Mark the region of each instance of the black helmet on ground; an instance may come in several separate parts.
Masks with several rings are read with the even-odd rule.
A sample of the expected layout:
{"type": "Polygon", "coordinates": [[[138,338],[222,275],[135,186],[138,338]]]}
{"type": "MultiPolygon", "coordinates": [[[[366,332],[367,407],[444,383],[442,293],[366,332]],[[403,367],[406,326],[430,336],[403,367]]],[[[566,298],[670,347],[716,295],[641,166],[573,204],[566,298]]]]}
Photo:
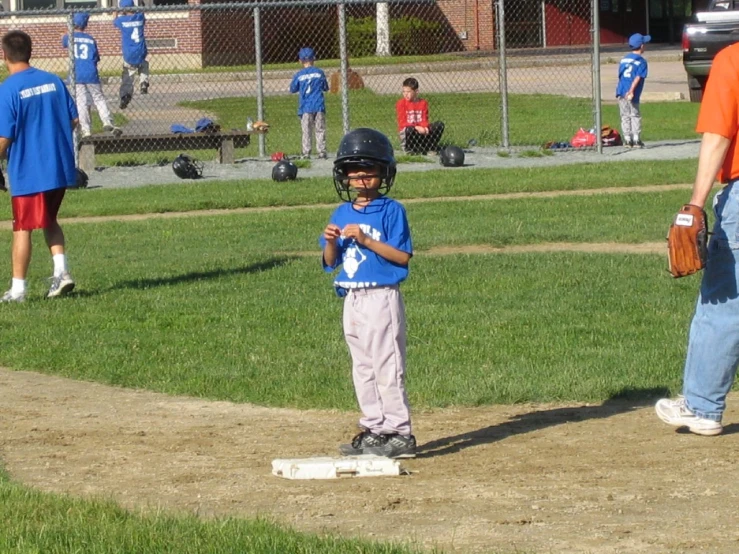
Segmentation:
{"type": "Polygon", "coordinates": [[[70,188],[87,188],[89,180],[88,176],[85,171],[79,168],[76,168],[76,178],[74,186],[70,188]]]}
{"type": "Polygon", "coordinates": [[[376,130],[368,128],[358,128],[346,134],[341,141],[334,163],[333,174],[334,184],[338,194],[343,201],[350,202],[356,198],[357,192],[350,187],[347,172],[348,167],[365,166],[373,166],[378,168],[378,176],[382,181],[378,191],[382,194],[387,193],[393,185],[396,174],[396,162],[392,145],[387,137],[382,133],[376,130]]]}
{"type": "Polygon", "coordinates": [[[182,179],[196,179],[202,177],[202,174],[204,167],[203,163],[185,154],[181,154],[172,162],[172,167],[175,174],[182,179]]]}
{"type": "Polygon", "coordinates": [[[298,170],[297,166],[285,158],[276,163],[272,170],[272,180],[279,182],[284,182],[290,180],[294,180],[297,178],[298,170]]]}
{"type": "Polygon", "coordinates": [[[439,153],[441,164],[446,167],[458,167],[464,165],[465,154],[461,147],[449,145],[441,149],[439,153]]]}

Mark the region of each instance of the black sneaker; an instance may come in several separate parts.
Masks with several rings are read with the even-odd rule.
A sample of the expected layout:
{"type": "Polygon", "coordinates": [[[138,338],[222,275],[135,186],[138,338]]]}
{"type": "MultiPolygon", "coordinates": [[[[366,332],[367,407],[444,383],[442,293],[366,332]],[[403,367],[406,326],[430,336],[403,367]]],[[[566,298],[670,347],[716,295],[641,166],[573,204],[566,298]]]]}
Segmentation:
{"type": "Polygon", "coordinates": [[[412,434],[408,437],[396,434],[384,435],[384,444],[378,446],[364,447],[364,454],[370,454],[392,458],[415,458],[416,454],[416,439],[412,434]]]}
{"type": "Polygon", "coordinates": [[[148,82],[142,82],[140,86],[140,92],[143,96],[144,95],[148,94],[148,89],[149,85],[148,82]]]}
{"type": "Polygon", "coordinates": [[[357,455],[361,455],[367,453],[364,449],[371,447],[379,447],[385,444],[386,436],[374,434],[367,430],[364,430],[353,437],[350,444],[343,444],[338,447],[341,454],[346,456],[357,455]]]}
{"type": "Polygon", "coordinates": [[[640,148],[640,149],[645,147],[644,143],[643,143],[640,139],[635,141],[634,146],[636,148],[640,148]]]}
{"type": "Polygon", "coordinates": [[[120,104],[119,106],[121,110],[126,109],[126,108],[129,104],[130,103],[132,98],[131,95],[124,95],[120,100],[120,104]]]}

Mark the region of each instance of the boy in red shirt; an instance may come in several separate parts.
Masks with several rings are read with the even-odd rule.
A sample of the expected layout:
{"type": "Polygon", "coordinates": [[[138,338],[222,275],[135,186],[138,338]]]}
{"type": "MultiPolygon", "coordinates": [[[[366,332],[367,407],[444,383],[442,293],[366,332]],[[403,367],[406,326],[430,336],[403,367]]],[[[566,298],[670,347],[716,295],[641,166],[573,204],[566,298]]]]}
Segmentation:
{"type": "Polygon", "coordinates": [[[444,130],[444,122],[429,123],[429,117],[428,102],[424,99],[419,98],[418,93],[419,84],[416,78],[411,77],[404,80],[403,85],[403,97],[396,104],[396,110],[398,129],[402,148],[406,153],[426,155],[430,151],[437,151],[439,147],[439,142],[444,130]]]}

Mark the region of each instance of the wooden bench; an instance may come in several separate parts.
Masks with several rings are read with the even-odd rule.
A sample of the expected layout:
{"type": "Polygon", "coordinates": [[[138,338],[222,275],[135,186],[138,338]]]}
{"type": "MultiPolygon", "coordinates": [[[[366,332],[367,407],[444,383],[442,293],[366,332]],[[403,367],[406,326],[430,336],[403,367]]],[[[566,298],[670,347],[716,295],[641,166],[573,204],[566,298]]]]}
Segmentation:
{"type": "Polygon", "coordinates": [[[220,163],[234,163],[234,149],[249,146],[251,139],[251,135],[260,134],[261,131],[231,130],[214,133],[196,133],[141,135],[124,135],[117,136],[105,134],[92,135],[80,139],[79,152],[79,167],[89,174],[96,168],[95,159],[96,154],[110,154],[161,151],[181,151],[186,153],[190,150],[218,149],[218,158],[220,163]]]}

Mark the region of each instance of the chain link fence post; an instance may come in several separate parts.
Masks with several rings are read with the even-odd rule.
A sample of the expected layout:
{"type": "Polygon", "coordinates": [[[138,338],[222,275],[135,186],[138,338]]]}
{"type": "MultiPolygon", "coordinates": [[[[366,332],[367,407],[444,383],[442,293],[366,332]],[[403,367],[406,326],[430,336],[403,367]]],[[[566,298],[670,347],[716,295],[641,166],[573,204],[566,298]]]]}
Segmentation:
{"type": "Polygon", "coordinates": [[[339,43],[340,68],[342,117],[343,135],[347,134],[350,129],[350,112],[348,88],[349,88],[348,77],[348,61],[347,38],[346,13],[345,4],[338,4],[339,43]]]}
{"type": "MultiPolygon", "coordinates": [[[[264,104],[264,89],[262,59],[262,44],[261,21],[261,11],[259,7],[255,7],[253,11],[254,27],[255,61],[257,96],[257,119],[261,121],[265,121],[264,104]]],[[[258,154],[261,159],[266,156],[266,135],[260,133],[258,136],[258,154]]]]}
{"type": "Polygon", "coordinates": [[[501,144],[503,148],[508,149],[510,145],[509,133],[510,129],[510,124],[508,115],[509,111],[506,48],[505,21],[505,0],[497,0],[495,5],[496,7],[496,25],[498,33],[498,68],[500,88],[501,140],[501,144]]]}
{"type": "Polygon", "coordinates": [[[598,0],[591,0],[592,26],[592,69],[593,91],[594,118],[595,122],[594,126],[597,139],[597,153],[603,154],[603,147],[601,133],[602,125],[602,99],[600,61],[600,22],[598,4],[598,0]]]}
{"type": "MultiPolygon", "coordinates": [[[[77,104],[76,88],[75,65],[74,25],[73,20],[74,16],[74,12],[67,13],[67,35],[69,39],[68,44],[68,79],[72,98],[77,104]]],[[[75,165],[79,167],[79,145],[80,131],[78,126],[73,135],[74,152],[75,160],[75,165]]]]}

